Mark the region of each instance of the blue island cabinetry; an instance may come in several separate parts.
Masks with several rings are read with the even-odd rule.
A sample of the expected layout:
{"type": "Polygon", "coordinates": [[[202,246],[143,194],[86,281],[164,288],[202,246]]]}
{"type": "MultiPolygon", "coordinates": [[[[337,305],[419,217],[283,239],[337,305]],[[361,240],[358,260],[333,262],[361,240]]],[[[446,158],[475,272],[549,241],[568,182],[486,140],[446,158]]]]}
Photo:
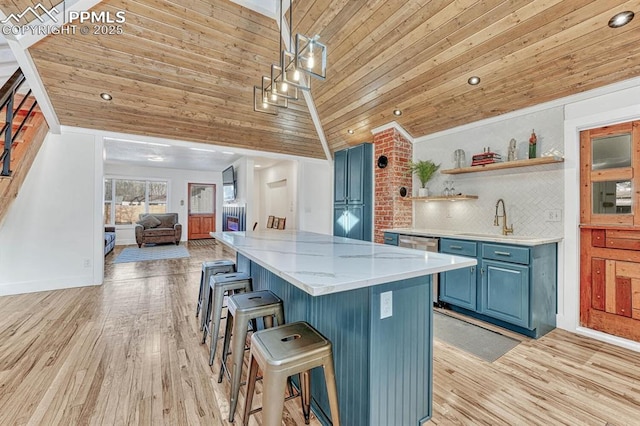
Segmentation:
{"type": "MultiPolygon", "coordinates": [[[[418,251],[328,235],[289,230],[265,230],[252,232],[227,232],[210,234],[217,240],[235,250],[237,255],[237,270],[251,274],[254,290],[271,290],[284,301],[285,322],[307,321],[332,342],[341,424],[352,426],[417,425],[430,418],[432,410],[432,304],[431,275],[476,264],[477,260],[432,252],[428,258],[418,251]]],[[[321,423],[328,424],[329,405],[322,371],[312,371],[312,407],[321,423]]]]}

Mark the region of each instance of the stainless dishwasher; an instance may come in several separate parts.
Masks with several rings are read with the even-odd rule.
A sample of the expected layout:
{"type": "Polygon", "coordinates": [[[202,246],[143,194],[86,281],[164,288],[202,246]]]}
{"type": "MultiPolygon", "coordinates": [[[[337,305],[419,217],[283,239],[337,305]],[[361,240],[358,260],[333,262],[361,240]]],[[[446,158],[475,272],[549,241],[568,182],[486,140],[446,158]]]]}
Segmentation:
{"type": "MultiPolygon", "coordinates": [[[[407,235],[399,235],[398,242],[398,246],[431,252],[439,252],[439,238],[407,235]]],[[[433,274],[432,277],[433,302],[435,306],[440,306],[438,295],[439,295],[439,278],[438,274],[433,274]]]]}

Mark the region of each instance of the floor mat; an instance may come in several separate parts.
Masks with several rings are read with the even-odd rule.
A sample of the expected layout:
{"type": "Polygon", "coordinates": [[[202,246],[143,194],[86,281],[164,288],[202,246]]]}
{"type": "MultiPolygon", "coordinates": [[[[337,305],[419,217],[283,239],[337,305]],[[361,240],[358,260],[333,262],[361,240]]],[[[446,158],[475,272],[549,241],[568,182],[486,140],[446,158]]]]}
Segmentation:
{"type": "Polygon", "coordinates": [[[489,362],[493,362],[521,343],[517,340],[466,322],[462,320],[440,313],[434,311],[434,338],[463,350],[489,362]]]}
{"type": "Polygon", "coordinates": [[[208,246],[217,244],[215,239],[211,238],[207,239],[190,240],[186,243],[190,246],[208,246]]]}
{"type": "Polygon", "coordinates": [[[143,261],[190,257],[190,254],[187,248],[181,245],[177,246],[172,244],[168,245],[145,246],[141,248],[135,247],[127,247],[122,250],[113,262],[118,263],[136,262],[143,261]]]}

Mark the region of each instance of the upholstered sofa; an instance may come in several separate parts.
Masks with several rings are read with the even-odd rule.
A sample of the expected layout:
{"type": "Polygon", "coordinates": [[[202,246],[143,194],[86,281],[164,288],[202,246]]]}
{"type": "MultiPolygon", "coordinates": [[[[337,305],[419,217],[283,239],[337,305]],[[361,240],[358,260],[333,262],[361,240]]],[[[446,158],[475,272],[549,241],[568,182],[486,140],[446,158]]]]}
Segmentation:
{"type": "Polygon", "coordinates": [[[174,243],[179,246],[182,230],[182,226],[178,221],[178,213],[164,213],[162,214],[140,214],[139,219],[135,227],[135,232],[136,242],[140,248],[142,244],[157,243],[174,243]]]}
{"type": "Polygon", "coordinates": [[[104,254],[105,256],[111,252],[114,248],[115,246],[116,234],[115,227],[105,227],[104,239],[105,241],[104,254]]]}

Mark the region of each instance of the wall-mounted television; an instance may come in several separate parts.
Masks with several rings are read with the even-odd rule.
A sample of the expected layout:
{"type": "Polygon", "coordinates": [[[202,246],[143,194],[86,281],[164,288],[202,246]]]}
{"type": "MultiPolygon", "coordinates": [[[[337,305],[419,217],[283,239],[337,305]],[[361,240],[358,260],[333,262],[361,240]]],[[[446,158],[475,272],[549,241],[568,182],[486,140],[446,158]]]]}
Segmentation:
{"type": "Polygon", "coordinates": [[[222,171],[223,191],[223,198],[225,202],[232,201],[236,199],[237,192],[235,171],[232,165],[222,171]]]}

